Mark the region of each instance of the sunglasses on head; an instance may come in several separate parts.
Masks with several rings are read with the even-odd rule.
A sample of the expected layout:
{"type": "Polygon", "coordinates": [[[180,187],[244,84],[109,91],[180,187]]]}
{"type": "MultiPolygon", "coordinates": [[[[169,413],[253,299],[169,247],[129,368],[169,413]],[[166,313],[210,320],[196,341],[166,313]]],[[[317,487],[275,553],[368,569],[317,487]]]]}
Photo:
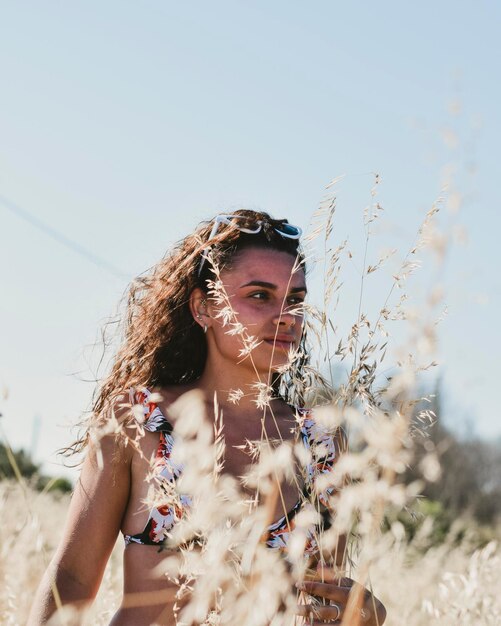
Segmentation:
{"type": "MultiPolygon", "coordinates": [[[[217,232],[220,224],[225,224],[233,226],[242,232],[249,234],[257,234],[263,229],[264,221],[260,220],[255,221],[252,228],[249,227],[249,223],[252,219],[245,216],[228,214],[229,215],[222,214],[215,217],[214,224],[209,237],[209,241],[213,239],[217,232]]],[[[285,238],[297,240],[302,236],[302,230],[297,226],[293,225],[281,220],[273,220],[269,223],[278,234],[285,238]]],[[[207,259],[207,254],[203,252],[200,264],[198,270],[198,276],[200,277],[204,264],[207,259]]]]}

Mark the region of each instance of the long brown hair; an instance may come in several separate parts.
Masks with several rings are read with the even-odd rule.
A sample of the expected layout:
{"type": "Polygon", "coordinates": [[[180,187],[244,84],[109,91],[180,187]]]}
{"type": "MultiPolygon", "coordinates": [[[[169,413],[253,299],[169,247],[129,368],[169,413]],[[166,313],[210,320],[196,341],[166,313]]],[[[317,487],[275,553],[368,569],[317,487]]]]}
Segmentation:
{"type": "MultiPolygon", "coordinates": [[[[197,286],[207,292],[207,283],[214,278],[213,266],[223,269],[229,266],[234,255],[243,248],[256,247],[270,248],[289,253],[297,259],[296,265],[304,267],[304,255],[298,240],[283,237],[274,228],[286,224],[288,220],[275,220],[268,213],[248,210],[237,210],[230,214],[239,216],[240,224],[255,228],[257,222],[261,222],[261,230],[255,234],[248,234],[231,225],[221,223],[215,237],[209,238],[215,221],[202,222],[196,230],[175,245],[155,266],[132,282],[125,294],[125,313],[119,321],[120,345],[113,359],[110,371],[96,388],[92,402],[92,412],[84,423],[85,433],[66,451],[70,453],[82,451],[88,443],[91,428],[106,419],[117,398],[133,387],[161,387],[192,382],[201,376],[207,356],[207,345],[203,330],[194,320],[189,307],[190,294],[197,286]],[[199,276],[199,270],[202,257],[210,248],[211,262],[205,262],[199,276]]],[[[307,363],[306,349],[300,350],[301,355],[294,363],[295,373],[275,376],[273,388],[287,401],[295,381],[301,379],[300,371],[307,363]]],[[[304,348],[305,334],[300,342],[304,348]]]]}

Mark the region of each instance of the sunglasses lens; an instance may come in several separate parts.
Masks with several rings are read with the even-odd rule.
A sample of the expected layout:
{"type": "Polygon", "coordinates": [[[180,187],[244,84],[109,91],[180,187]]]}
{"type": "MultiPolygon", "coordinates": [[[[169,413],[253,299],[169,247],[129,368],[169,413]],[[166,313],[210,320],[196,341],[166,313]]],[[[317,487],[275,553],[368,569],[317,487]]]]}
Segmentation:
{"type": "Polygon", "coordinates": [[[291,224],[283,223],[277,229],[280,233],[287,237],[292,238],[299,238],[301,235],[301,229],[298,227],[291,224]]]}

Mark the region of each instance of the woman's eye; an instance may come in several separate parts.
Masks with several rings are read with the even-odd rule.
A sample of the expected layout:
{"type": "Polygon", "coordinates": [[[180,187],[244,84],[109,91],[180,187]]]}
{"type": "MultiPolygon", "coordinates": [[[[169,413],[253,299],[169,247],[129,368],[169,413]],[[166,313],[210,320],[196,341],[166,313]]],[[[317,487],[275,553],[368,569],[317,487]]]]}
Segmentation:
{"type": "Polygon", "coordinates": [[[257,299],[262,300],[267,299],[268,295],[266,292],[255,292],[251,294],[250,293],[250,297],[254,299],[257,299]]]}
{"type": "Polygon", "coordinates": [[[293,296],[289,298],[288,301],[290,305],[302,305],[304,302],[304,298],[297,296],[293,296]]]}

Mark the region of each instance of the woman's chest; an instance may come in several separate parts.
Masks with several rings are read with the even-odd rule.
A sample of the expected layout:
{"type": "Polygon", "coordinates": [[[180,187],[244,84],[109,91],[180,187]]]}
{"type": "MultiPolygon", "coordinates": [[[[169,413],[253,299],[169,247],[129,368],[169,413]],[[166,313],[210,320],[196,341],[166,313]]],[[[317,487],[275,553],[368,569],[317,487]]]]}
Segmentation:
{"type": "MultiPolygon", "coordinates": [[[[298,434],[286,433],[287,439],[268,441],[246,441],[234,433],[230,433],[222,438],[221,452],[217,459],[223,473],[234,477],[239,485],[244,500],[261,504],[265,502],[270,508],[270,523],[276,521],[289,513],[297,504],[303,492],[307,473],[298,461],[294,446],[306,444],[298,434]]],[[[158,432],[154,433],[146,432],[140,443],[132,465],[131,509],[145,511],[160,504],[164,485],[174,486],[183,471],[190,472],[190,457],[184,458],[180,464],[176,448],[183,445],[177,437],[171,433],[158,432]]],[[[199,464],[200,459],[193,457],[191,461],[195,467],[199,464]]],[[[206,454],[211,454],[209,449],[206,454]]]]}
{"type": "Polygon", "coordinates": [[[269,508],[270,522],[277,520],[290,512],[300,499],[304,490],[306,471],[298,461],[295,450],[297,438],[290,438],[286,440],[264,441],[248,441],[241,444],[238,440],[234,440],[230,437],[225,443],[225,450],[223,471],[238,480],[243,495],[250,501],[261,505],[264,501],[269,508]]]}

